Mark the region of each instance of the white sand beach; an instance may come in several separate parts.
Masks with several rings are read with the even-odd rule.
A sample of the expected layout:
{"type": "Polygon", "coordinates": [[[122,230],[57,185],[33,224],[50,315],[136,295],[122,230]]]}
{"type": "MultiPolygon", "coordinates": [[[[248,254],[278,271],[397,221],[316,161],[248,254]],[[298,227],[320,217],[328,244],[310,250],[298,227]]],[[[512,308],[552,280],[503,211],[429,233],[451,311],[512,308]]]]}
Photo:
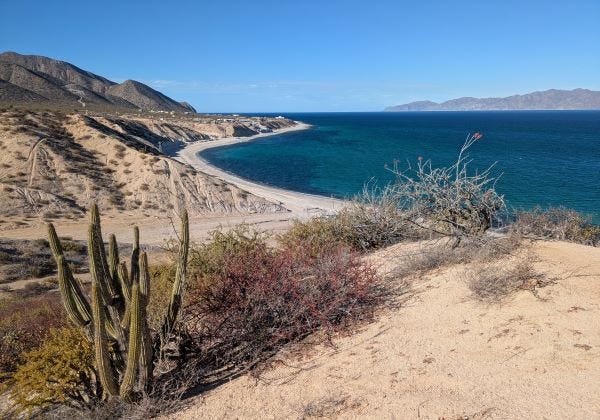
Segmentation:
{"type": "Polygon", "coordinates": [[[344,201],[337,199],[291,191],[256,183],[227,172],[212,165],[200,157],[199,153],[207,149],[217,147],[252,141],[266,136],[279,135],[287,132],[310,129],[310,125],[296,121],[297,125],[267,133],[263,133],[248,137],[238,137],[226,138],[208,141],[197,142],[190,144],[175,154],[174,158],[193,167],[197,170],[217,177],[251,193],[282,205],[293,213],[296,217],[301,218],[321,213],[329,213],[337,211],[344,205],[344,201]]]}

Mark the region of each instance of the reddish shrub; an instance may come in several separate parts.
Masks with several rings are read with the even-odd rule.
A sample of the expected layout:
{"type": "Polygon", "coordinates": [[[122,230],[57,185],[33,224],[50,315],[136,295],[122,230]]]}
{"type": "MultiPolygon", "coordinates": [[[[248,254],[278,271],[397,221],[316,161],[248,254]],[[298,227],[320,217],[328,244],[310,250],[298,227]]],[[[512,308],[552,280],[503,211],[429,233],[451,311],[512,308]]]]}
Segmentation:
{"type": "Polygon", "coordinates": [[[271,355],[287,343],[300,339],[317,330],[332,331],[353,321],[369,317],[376,305],[382,298],[375,271],[361,260],[358,254],[341,247],[325,251],[315,256],[308,247],[290,246],[280,250],[270,250],[265,247],[255,247],[241,251],[233,249],[222,261],[222,270],[212,273],[209,278],[199,272],[196,281],[197,287],[192,286],[188,296],[187,315],[187,327],[205,355],[217,366],[251,365],[271,355]]]}
{"type": "Polygon", "coordinates": [[[0,307],[0,383],[8,378],[19,363],[23,362],[20,357],[24,351],[29,351],[39,346],[49,334],[51,328],[57,328],[66,325],[66,317],[59,295],[53,293],[38,297],[20,299],[3,303],[0,307]]]}

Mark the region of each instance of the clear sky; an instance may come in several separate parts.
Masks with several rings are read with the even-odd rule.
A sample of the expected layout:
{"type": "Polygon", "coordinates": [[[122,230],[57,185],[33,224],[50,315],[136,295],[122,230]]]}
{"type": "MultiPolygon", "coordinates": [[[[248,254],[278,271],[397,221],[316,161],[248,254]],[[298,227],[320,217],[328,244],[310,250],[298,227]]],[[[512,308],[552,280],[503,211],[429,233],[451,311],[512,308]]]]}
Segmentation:
{"type": "Polygon", "coordinates": [[[377,111],[389,105],[424,99],[439,101],[462,96],[502,96],[552,88],[569,89],[579,87],[600,90],[600,0],[483,0],[463,1],[339,0],[149,1],[60,1],[0,0],[0,50],[48,56],[66,61],[116,81],[131,79],[142,81],[178,100],[187,100],[202,112],[377,111]]]}

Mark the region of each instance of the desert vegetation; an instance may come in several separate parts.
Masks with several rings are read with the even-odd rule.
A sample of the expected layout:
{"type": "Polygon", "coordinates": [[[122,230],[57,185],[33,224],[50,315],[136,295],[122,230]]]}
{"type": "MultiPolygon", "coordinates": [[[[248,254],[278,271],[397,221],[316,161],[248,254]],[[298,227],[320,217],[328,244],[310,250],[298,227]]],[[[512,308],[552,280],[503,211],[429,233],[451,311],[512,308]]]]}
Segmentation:
{"type": "MultiPolygon", "coordinates": [[[[367,188],[359,198],[336,214],[296,222],[285,233],[273,236],[243,225],[228,230],[216,229],[204,243],[190,243],[187,216],[182,210],[182,224],[177,240],[165,243],[165,252],[172,260],[153,264],[144,251],[143,236],[136,228],[130,258],[123,258],[113,234],[105,245],[97,206],[91,206],[87,245],[60,238],[51,223],[47,241],[19,242],[19,253],[5,250],[1,257],[13,265],[31,258],[43,258],[46,275],[55,273],[58,290],[4,299],[0,305],[2,387],[12,404],[10,415],[111,418],[148,418],[180,409],[181,399],[218,386],[244,373],[260,375],[284,351],[301,353],[308,346],[331,343],[335,337],[346,335],[376,319],[381,310],[402,306],[402,296],[411,293],[413,284],[439,270],[453,268],[467,285],[472,301],[489,306],[506,302],[522,290],[537,297],[539,290],[557,281],[537,269],[528,250],[529,241],[542,238],[598,245],[598,228],[577,213],[563,209],[534,210],[511,215],[496,190],[491,170],[470,174],[466,149],[481,137],[476,134],[468,137],[455,165],[441,169],[419,159],[414,170],[391,168],[399,182],[382,189],[367,188]],[[92,279],[90,287],[75,277],[87,258],[92,279]],[[372,257],[375,250],[382,251],[385,270],[372,257]]],[[[345,397],[328,407],[328,399],[311,402],[300,410],[307,416],[327,415],[350,400],[345,397]]]]}

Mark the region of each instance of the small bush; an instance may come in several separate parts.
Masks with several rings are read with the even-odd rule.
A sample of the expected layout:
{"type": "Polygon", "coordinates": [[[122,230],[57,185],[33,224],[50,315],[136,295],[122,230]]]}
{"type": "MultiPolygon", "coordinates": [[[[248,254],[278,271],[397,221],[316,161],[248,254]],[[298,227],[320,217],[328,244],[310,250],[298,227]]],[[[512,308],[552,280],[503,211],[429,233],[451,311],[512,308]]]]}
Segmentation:
{"type": "Polygon", "coordinates": [[[318,217],[305,221],[296,220],[291,228],[277,238],[280,245],[285,248],[290,248],[298,246],[306,247],[311,255],[316,256],[323,252],[337,247],[341,245],[348,245],[345,240],[341,237],[336,219],[324,217],[318,217]]]}
{"type": "Polygon", "coordinates": [[[190,252],[189,264],[191,273],[199,278],[210,278],[214,276],[219,276],[224,274],[229,260],[238,256],[249,255],[257,251],[266,252],[267,248],[266,235],[251,229],[246,225],[241,224],[227,231],[217,230],[211,232],[209,241],[200,245],[193,246],[190,252]]]}
{"type": "Polygon", "coordinates": [[[519,290],[528,290],[535,294],[538,288],[551,283],[551,280],[546,279],[544,275],[537,272],[529,260],[523,260],[512,264],[498,264],[481,266],[469,274],[469,288],[477,299],[489,302],[498,302],[506,298],[519,290]]]}
{"type": "Polygon", "coordinates": [[[339,211],[336,215],[328,217],[316,217],[306,221],[296,221],[290,230],[279,237],[279,242],[284,246],[293,243],[309,247],[314,254],[343,245],[348,246],[357,251],[367,251],[382,248],[402,241],[419,239],[430,236],[430,232],[424,229],[418,229],[408,221],[403,213],[392,203],[382,196],[369,195],[365,194],[357,198],[353,203],[339,211]]]}
{"type": "Polygon", "coordinates": [[[172,288],[172,283],[175,276],[176,267],[174,263],[170,264],[166,264],[149,267],[151,279],[152,290],[147,312],[148,318],[148,324],[151,329],[156,330],[160,327],[163,320],[162,316],[168,306],[170,295],[172,288]]]}
{"type": "Polygon", "coordinates": [[[200,349],[216,366],[234,366],[238,368],[254,364],[280,350],[285,344],[301,339],[309,334],[319,330],[330,332],[353,321],[369,317],[377,303],[381,301],[381,290],[374,270],[364,263],[357,254],[341,247],[314,256],[309,248],[291,247],[281,250],[271,250],[261,245],[234,242],[234,246],[218,247],[222,252],[203,269],[196,271],[196,281],[188,293],[187,318],[186,325],[200,349]],[[211,265],[218,260],[220,265],[211,265]]]}
{"type": "Polygon", "coordinates": [[[11,389],[11,396],[21,411],[30,411],[52,405],[63,405],[80,409],[90,408],[95,406],[102,396],[102,391],[94,365],[94,351],[90,342],[78,328],[72,327],[51,330],[48,339],[39,348],[26,352],[23,358],[26,362],[19,366],[13,377],[13,385],[11,389]]]}
{"type": "Polygon", "coordinates": [[[58,295],[49,294],[40,297],[28,298],[20,298],[6,302],[0,306],[0,382],[9,379],[18,364],[24,361],[23,352],[38,347],[48,335],[51,328],[61,327],[66,324],[66,320],[63,306],[58,295]]]}
{"type": "Polygon", "coordinates": [[[589,245],[596,246],[600,246],[600,226],[594,225],[590,223],[590,218],[583,215],[575,211],[563,207],[544,209],[538,207],[530,211],[523,211],[517,212],[515,221],[510,227],[511,233],[521,236],[569,241],[589,245]]]}

